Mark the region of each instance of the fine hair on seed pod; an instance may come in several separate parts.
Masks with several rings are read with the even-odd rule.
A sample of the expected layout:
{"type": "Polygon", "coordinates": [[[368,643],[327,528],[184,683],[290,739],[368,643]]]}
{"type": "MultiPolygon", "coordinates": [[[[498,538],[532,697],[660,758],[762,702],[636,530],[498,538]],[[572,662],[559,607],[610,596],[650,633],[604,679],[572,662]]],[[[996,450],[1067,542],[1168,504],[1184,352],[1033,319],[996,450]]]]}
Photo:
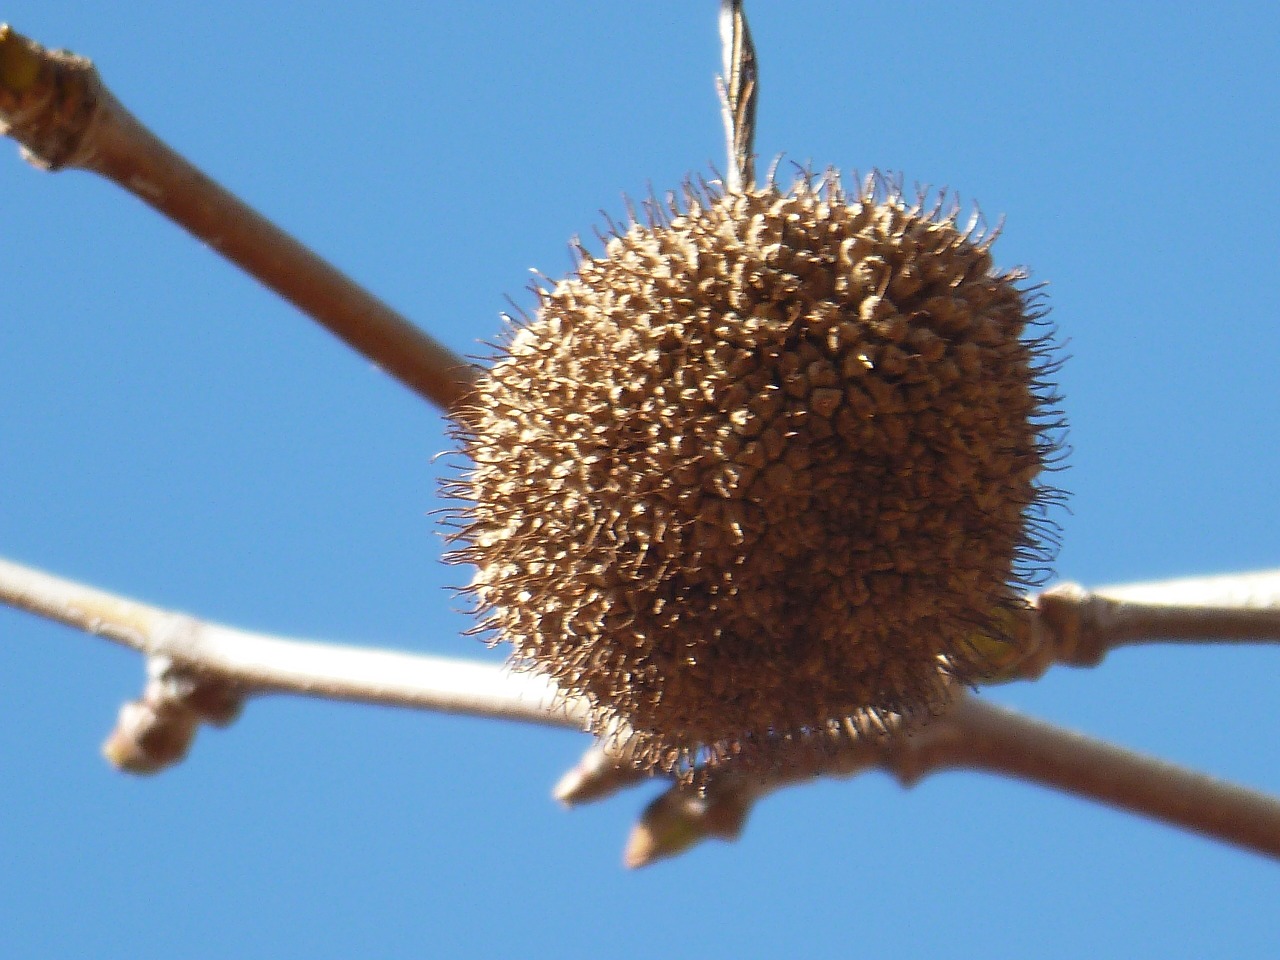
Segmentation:
{"type": "Polygon", "coordinates": [[[646,768],[684,774],[732,756],[752,763],[922,720],[944,708],[958,687],[982,681],[1019,643],[1024,590],[1047,575],[1058,532],[1045,510],[1061,496],[1041,478],[1062,451],[1051,336],[1038,286],[1027,286],[1025,271],[997,269],[979,217],[962,228],[957,204],[905,196],[899,186],[873,175],[850,192],[831,172],[729,193],[704,182],[643,206],[644,218],[612,226],[599,255],[576,243],[577,271],[538,290],[535,314],[516,323],[455,419],[467,465],[445,490],[462,502],[453,513],[454,561],[475,565],[469,591],[480,615],[477,631],[512,645],[516,667],[540,672],[587,705],[591,729],[646,768]]]}

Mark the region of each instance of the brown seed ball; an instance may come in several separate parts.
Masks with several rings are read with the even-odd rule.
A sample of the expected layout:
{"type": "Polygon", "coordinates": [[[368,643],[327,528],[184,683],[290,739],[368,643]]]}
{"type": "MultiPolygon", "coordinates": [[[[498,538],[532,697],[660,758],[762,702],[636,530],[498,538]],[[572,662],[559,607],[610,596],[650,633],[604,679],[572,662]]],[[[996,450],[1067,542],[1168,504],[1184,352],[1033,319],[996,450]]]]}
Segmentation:
{"type": "Polygon", "coordinates": [[[1023,337],[1036,312],[1021,273],[994,270],[989,243],[957,230],[954,216],[907,205],[898,192],[878,193],[872,182],[851,198],[832,174],[816,188],[807,181],[726,195],[687,191],[687,210],[614,236],[601,257],[584,257],[576,274],[539,293],[541,305],[478,384],[459,432],[472,463],[457,491],[466,501],[455,559],[477,565],[471,587],[488,629],[513,645],[517,663],[547,674],[566,692],[587,698],[594,732],[621,740],[640,764],[671,771],[732,755],[761,758],[776,744],[826,740],[842,727],[860,732],[889,716],[924,716],[945,703],[954,681],[974,682],[987,664],[972,637],[1000,638],[1029,561],[1040,559],[1044,490],[1035,480],[1052,450],[1043,341],[1023,337]]]}

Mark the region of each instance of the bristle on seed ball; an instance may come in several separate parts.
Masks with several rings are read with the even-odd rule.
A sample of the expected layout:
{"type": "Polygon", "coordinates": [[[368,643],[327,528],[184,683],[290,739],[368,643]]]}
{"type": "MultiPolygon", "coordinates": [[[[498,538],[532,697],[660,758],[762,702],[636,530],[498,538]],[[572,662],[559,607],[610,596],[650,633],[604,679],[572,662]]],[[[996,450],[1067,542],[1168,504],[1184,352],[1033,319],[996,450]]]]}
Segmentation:
{"type": "Polygon", "coordinates": [[[513,645],[517,664],[540,672],[589,704],[592,731],[611,739],[644,767],[685,772],[730,756],[761,758],[778,748],[926,716],[943,706],[957,683],[974,683],[990,667],[985,651],[1012,641],[1004,628],[1034,565],[1050,551],[1040,474],[1055,447],[1045,343],[1026,334],[1041,314],[1021,272],[994,269],[987,238],[957,228],[955,210],[928,210],[871,180],[851,196],[832,175],[732,194],[690,189],[650,224],[632,223],[608,241],[603,256],[583,255],[577,273],[540,292],[536,316],[517,328],[459,416],[459,435],[470,462],[454,493],[464,499],[454,559],[476,565],[471,590],[487,631],[513,645]]]}

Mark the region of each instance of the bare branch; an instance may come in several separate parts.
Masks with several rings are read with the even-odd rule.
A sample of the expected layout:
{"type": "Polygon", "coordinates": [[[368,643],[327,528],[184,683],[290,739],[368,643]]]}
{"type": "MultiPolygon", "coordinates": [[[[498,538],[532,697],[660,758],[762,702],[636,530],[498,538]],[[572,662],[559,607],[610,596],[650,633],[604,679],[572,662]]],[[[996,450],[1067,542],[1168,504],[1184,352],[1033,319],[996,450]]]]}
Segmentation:
{"type": "Polygon", "coordinates": [[[750,189],[754,186],[754,145],[758,83],[758,63],[743,7],[743,0],[722,0],[719,26],[722,45],[723,74],[717,81],[727,145],[728,167],[726,188],[734,193],[750,189]]]}
{"type": "Polygon", "coordinates": [[[153,658],[160,658],[193,675],[216,678],[246,694],[279,692],[350,701],[426,709],[582,729],[585,713],[579,703],[562,699],[552,685],[537,677],[494,665],[433,656],[280,638],[215,624],[125,598],[0,559],[0,601],[124,645],[153,658]]]}
{"type": "Polygon", "coordinates": [[[475,368],[221,187],[161,141],[122,106],[102,82],[91,61],[62,51],[48,51],[0,24],[0,130],[22,144],[25,157],[44,169],[80,168],[100,174],[143,200],[290,302],[406,386],[443,409],[454,407],[468,392],[475,368]]]}
{"type": "Polygon", "coordinates": [[[1100,802],[1272,857],[1280,857],[1280,799],[1048,724],[965,694],[946,713],[910,735],[895,734],[879,743],[872,740],[848,740],[822,762],[821,769],[793,769],[772,778],[744,779],[730,764],[709,772],[701,789],[677,783],[646,808],[628,842],[624,861],[631,867],[643,866],[683,852],[706,838],[735,839],[755,803],[769,792],[823,775],[844,777],[877,767],[892,773],[907,787],[929,774],[948,769],[972,769],[1007,775],[1100,802]]]}
{"type": "Polygon", "coordinates": [[[1280,570],[1186,579],[1100,588],[1091,592],[1075,584],[1063,584],[1038,596],[1036,607],[1055,662],[1079,666],[1098,665],[1109,651],[1124,645],[1161,642],[1230,643],[1280,642],[1280,570]]]}
{"type": "MultiPolygon", "coordinates": [[[[563,698],[543,679],[486,664],[389,651],[283,639],[202,621],[0,560],[0,601],[114,641],[147,655],[150,679],[142,699],[123,708],[120,723],[103,749],[118,767],[148,773],[183,758],[200,723],[226,724],[235,716],[246,695],[275,692],[426,709],[582,729],[585,704],[563,698]]],[[[937,770],[962,767],[1006,774],[1111,804],[1273,856],[1280,856],[1280,800],[1051,726],[963,694],[948,711],[919,730],[843,741],[776,774],[746,773],[729,761],[707,772],[699,787],[678,784],[648,807],[627,846],[627,863],[637,867],[682,851],[708,837],[736,838],[755,802],[771,791],[821,775],[848,776],[875,766],[893,771],[906,786],[937,770]]],[[[595,746],[556,788],[556,796],[570,804],[599,798],[644,778],[595,746]]]]}
{"type": "Polygon", "coordinates": [[[917,745],[895,760],[894,770],[906,785],[923,775],[944,768],[979,769],[1007,775],[1072,793],[1273,857],[1280,857],[1280,799],[1048,724],[978,698],[966,697],[949,713],[936,738],[927,729],[917,745]]]}

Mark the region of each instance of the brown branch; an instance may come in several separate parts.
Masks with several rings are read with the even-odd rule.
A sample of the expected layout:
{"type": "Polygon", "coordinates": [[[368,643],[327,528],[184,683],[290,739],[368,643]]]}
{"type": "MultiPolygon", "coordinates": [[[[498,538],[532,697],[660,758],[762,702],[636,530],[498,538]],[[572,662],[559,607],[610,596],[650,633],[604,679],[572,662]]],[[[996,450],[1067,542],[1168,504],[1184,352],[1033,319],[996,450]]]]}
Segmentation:
{"type": "Polygon", "coordinates": [[[893,735],[883,741],[848,741],[822,761],[821,769],[794,769],[771,778],[745,778],[729,764],[709,773],[701,789],[675,784],[648,806],[628,841],[624,862],[635,868],[681,853],[705,839],[736,839],[756,802],[771,792],[821,775],[847,777],[876,767],[894,774],[904,786],[912,786],[926,775],[949,769],[981,770],[1014,777],[1135,813],[1264,855],[1280,858],[1280,799],[1048,724],[966,694],[941,716],[911,735],[893,735]]]}
{"type": "Polygon", "coordinates": [[[972,697],[964,698],[950,711],[936,738],[927,729],[917,742],[892,760],[895,771],[907,786],[925,774],[948,768],[977,769],[1007,775],[1071,793],[1273,857],[1280,857],[1280,799],[1027,717],[1009,709],[972,697]]]}
{"type": "Polygon", "coordinates": [[[429,401],[448,411],[467,394],[476,372],[472,366],[217,184],[161,141],[125,109],[107,89],[90,61],[62,51],[48,51],[0,24],[0,130],[21,143],[25,157],[48,171],[74,167],[100,174],[143,200],[290,302],[372,362],[429,401]]]}

